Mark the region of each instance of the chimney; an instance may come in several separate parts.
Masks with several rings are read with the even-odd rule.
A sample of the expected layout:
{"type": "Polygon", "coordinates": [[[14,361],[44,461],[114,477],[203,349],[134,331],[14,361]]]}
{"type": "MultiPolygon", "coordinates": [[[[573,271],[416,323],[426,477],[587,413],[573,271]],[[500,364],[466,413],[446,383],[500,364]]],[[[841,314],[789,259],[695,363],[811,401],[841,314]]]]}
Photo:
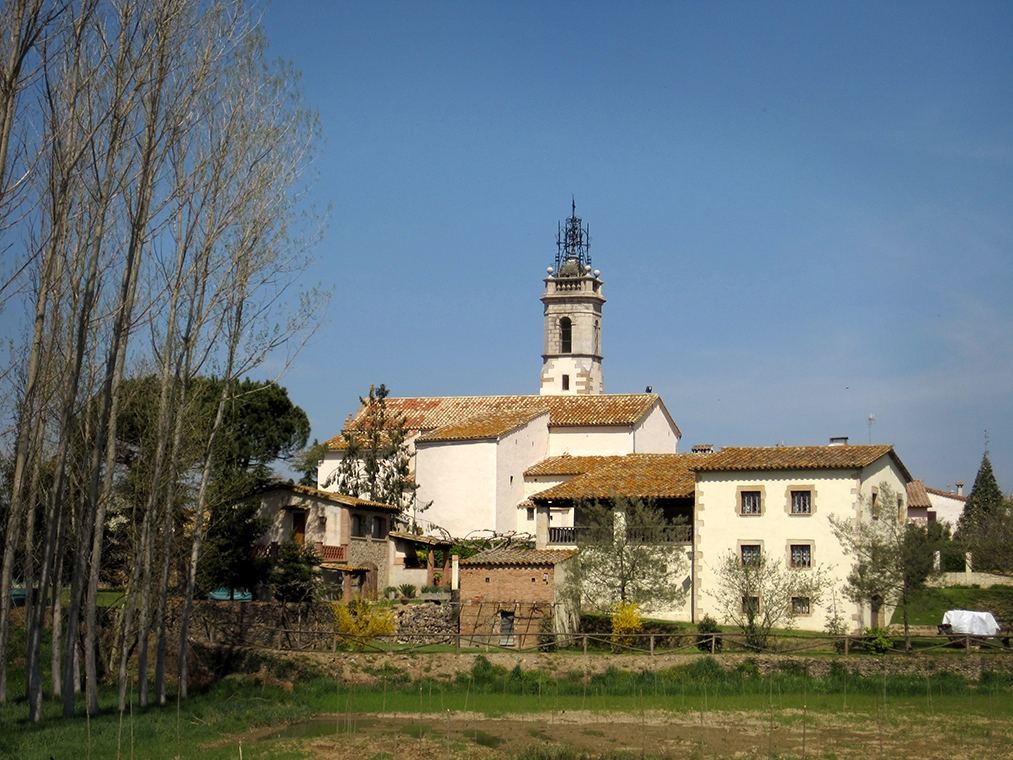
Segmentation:
{"type": "Polygon", "coordinates": [[[692,447],[692,453],[714,453],[714,448],[713,444],[697,444],[692,447]]]}
{"type": "Polygon", "coordinates": [[[849,437],[845,436],[840,436],[838,437],[831,437],[829,440],[829,446],[848,446],[849,437]]]}
{"type": "Polygon", "coordinates": [[[963,490],[964,482],[960,481],[956,482],[957,491],[957,495],[959,496],[963,496],[963,490]]]}

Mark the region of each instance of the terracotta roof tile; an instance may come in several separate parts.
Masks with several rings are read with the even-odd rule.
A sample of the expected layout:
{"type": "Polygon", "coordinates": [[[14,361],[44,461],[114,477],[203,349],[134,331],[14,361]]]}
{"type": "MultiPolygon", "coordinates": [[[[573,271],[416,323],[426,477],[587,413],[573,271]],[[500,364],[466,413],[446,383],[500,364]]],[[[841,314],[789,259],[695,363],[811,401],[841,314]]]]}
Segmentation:
{"type": "Polygon", "coordinates": [[[366,500],[344,494],[337,493],[299,484],[282,483],[263,488],[259,493],[264,493],[276,490],[290,491],[297,494],[311,497],[354,508],[379,509],[389,511],[399,511],[398,507],[383,503],[366,500]]]}
{"type": "Polygon", "coordinates": [[[585,473],[603,464],[607,461],[616,458],[612,456],[572,456],[568,454],[559,456],[549,457],[527,469],[524,474],[528,476],[561,475],[577,475],[585,473]]]}
{"type": "Polygon", "coordinates": [[[498,438],[521,427],[536,418],[548,414],[548,409],[521,408],[513,410],[483,414],[441,427],[420,436],[418,442],[464,440],[491,439],[498,438]]]}
{"type": "MultiPolygon", "coordinates": [[[[549,410],[551,426],[632,426],[641,420],[655,404],[661,403],[658,394],[613,394],[558,396],[498,396],[387,398],[386,403],[388,415],[403,415],[406,428],[426,432],[508,412],[549,410]]],[[[343,438],[339,435],[326,442],[333,449],[344,447],[343,438]]],[[[364,412],[361,406],[355,419],[364,412]]],[[[355,425],[354,419],[345,429],[355,425]]]]}
{"type": "Polygon", "coordinates": [[[926,487],[925,489],[927,493],[954,499],[961,501],[966,502],[968,497],[963,495],[959,495],[955,493],[932,488],[926,487]]]}
{"type": "Polygon", "coordinates": [[[891,445],[847,445],[843,446],[807,446],[797,447],[787,446],[765,447],[727,447],[715,453],[700,455],[691,467],[696,471],[779,470],[790,469],[841,469],[865,467],[881,457],[893,453],[891,445]]]}
{"type": "Polygon", "coordinates": [[[707,455],[695,454],[631,454],[626,456],[604,457],[601,464],[565,482],[533,495],[532,499],[541,502],[550,500],[605,499],[615,495],[640,498],[688,498],[693,496],[695,491],[695,477],[691,465],[707,455]]]}
{"type": "Polygon", "coordinates": [[[908,483],[906,487],[908,506],[917,508],[926,507],[932,508],[932,504],[922,480],[915,480],[908,483]]]}
{"type": "Polygon", "coordinates": [[[481,552],[462,561],[461,565],[480,565],[535,566],[554,565],[576,555],[577,549],[555,550],[543,550],[512,548],[496,548],[481,552]]]}

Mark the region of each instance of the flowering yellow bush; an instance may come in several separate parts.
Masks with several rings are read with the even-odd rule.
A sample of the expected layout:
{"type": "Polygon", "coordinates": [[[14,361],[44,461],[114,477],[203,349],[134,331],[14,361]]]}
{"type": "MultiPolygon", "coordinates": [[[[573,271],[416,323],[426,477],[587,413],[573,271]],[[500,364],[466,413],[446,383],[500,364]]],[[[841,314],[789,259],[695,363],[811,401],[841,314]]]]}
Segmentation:
{"type": "Polygon", "coordinates": [[[332,602],[331,607],[334,618],[335,630],[361,651],[369,640],[377,636],[393,634],[396,630],[395,613],[390,607],[384,607],[359,599],[353,599],[346,604],[341,602],[332,602]]]}
{"type": "Polygon", "coordinates": [[[613,651],[619,651],[624,648],[632,647],[634,643],[633,634],[641,633],[642,627],[642,621],[638,605],[634,602],[622,601],[615,605],[611,616],[612,632],[611,640],[613,651]]]}

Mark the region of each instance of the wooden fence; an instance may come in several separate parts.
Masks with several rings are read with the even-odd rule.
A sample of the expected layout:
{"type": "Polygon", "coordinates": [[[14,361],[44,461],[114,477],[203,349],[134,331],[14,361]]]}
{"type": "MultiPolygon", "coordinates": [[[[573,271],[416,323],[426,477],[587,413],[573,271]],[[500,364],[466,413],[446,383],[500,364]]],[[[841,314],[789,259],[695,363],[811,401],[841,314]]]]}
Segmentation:
{"type": "MultiPolygon", "coordinates": [[[[727,632],[708,634],[689,632],[682,633],[624,634],[615,638],[611,634],[579,633],[538,633],[536,645],[524,647],[504,645],[499,633],[465,634],[445,632],[431,633],[402,633],[364,638],[319,628],[308,630],[253,625],[241,634],[230,631],[224,634],[213,629],[206,630],[209,642],[273,650],[334,652],[347,647],[376,652],[417,651],[438,646],[443,651],[452,646],[455,653],[480,651],[523,652],[556,651],[577,653],[604,652],[650,655],[703,652],[714,655],[729,653],[773,654],[830,653],[846,656],[854,654],[905,654],[905,639],[900,636],[891,636],[892,646],[887,647],[882,638],[857,635],[834,636],[808,633],[780,633],[770,636],[766,646],[760,646],[741,633],[727,632]]],[[[1011,653],[1009,636],[990,637],[965,634],[910,636],[912,650],[918,653],[947,649],[965,653],[1011,653]]]]}

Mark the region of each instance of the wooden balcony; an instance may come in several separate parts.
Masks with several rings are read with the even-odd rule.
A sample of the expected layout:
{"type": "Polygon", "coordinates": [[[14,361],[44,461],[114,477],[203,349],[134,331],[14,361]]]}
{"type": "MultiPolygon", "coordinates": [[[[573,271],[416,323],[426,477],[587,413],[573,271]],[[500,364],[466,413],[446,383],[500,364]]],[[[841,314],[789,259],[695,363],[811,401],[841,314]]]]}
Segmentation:
{"type": "MultiPolygon", "coordinates": [[[[346,562],[346,551],[347,547],[342,545],[326,545],[319,542],[313,543],[313,548],[321,562],[328,562],[341,563],[346,562]]],[[[279,543],[273,542],[270,544],[256,544],[252,546],[252,553],[255,558],[260,558],[273,557],[277,556],[279,548],[279,543]]]]}

